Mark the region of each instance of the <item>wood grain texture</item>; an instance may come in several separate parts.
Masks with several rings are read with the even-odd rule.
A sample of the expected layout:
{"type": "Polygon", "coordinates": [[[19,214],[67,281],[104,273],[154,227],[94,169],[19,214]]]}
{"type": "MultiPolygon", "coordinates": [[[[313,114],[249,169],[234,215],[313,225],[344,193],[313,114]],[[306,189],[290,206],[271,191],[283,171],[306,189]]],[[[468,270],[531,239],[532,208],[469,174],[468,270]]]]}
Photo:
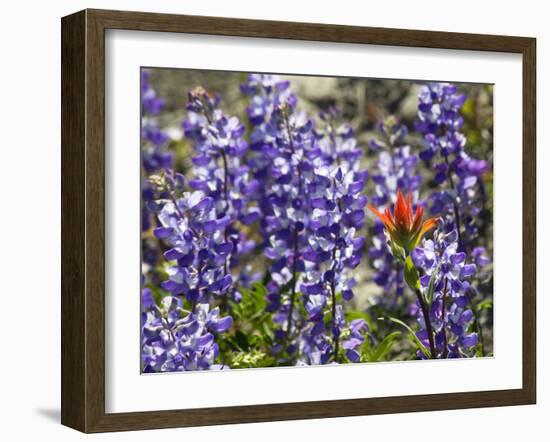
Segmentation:
{"type": "Polygon", "coordinates": [[[536,264],[536,143],[536,39],[530,39],[523,52],[523,135],[523,270],[523,388],[531,403],[536,403],[536,264]]]}
{"type": "Polygon", "coordinates": [[[90,431],[98,425],[105,413],[105,258],[105,83],[105,71],[104,28],[101,21],[93,18],[94,14],[86,10],[86,58],[88,67],[86,71],[86,151],[85,155],[86,163],[86,241],[86,341],[87,349],[86,372],[87,400],[86,431],[90,431]]]}
{"type": "Polygon", "coordinates": [[[87,10],[95,19],[101,21],[106,29],[119,29],[217,35],[330,42],[433,48],[521,53],[531,38],[494,35],[427,31],[373,27],[367,27],[276,21],[210,17],[106,10],[87,10]]]}
{"type": "Polygon", "coordinates": [[[86,291],[84,286],[85,274],[85,207],[84,188],[85,166],[84,154],[85,148],[85,58],[82,50],[85,40],[85,12],[79,12],[63,19],[62,34],[62,89],[62,117],[61,138],[62,142],[61,213],[62,246],[61,285],[62,289],[61,306],[62,331],[61,336],[62,360],[61,368],[62,380],[62,396],[61,419],[63,424],[80,429],[85,429],[85,411],[86,401],[84,376],[86,352],[85,341],[85,297],[86,291]]]}
{"type": "Polygon", "coordinates": [[[536,217],[535,87],[536,73],[536,46],[533,38],[485,35],[249,20],[98,10],[85,10],[62,19],[62,423],[84,432],[114,431],[298,419],[318,418],[509,405],[532,404],[536,399],[536,217]],[[105,108],[105,63],[104,34],[106,29],[119,29],[333,42],[520,53],[523,57],[523,387],[515,390],[490,391],[248,406],[109,414],[105,413],[105,108]]]}

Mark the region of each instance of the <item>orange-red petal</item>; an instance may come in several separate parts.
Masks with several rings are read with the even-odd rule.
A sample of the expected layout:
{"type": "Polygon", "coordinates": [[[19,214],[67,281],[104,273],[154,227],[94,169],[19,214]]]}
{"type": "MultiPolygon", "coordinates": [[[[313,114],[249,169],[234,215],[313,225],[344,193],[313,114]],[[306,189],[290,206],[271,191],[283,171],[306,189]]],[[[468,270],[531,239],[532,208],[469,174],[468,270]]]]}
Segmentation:
{"type": "Polygon", "coordinates": [[[404,198],[400,190],[398,190],[396,203],[395,204],[394,211],[395,223],[399,228],[404,230],[408,230],[407,222],[408,218],[408,210],[407,203],[404,198]]]}
{"type": "Polygon", "coordinates": [[[373,206],[369,204],[368,203],[368,208],[385,224],[385,215],[380,212],[373,206]]]}
{"type": "Polygon", "coordinates": [[[391,212],[387,208],[384,214],[378,211],[375,207],[369,204],[368,207],[383,223],[387,229],[391,232],[391,231],[395,231],[396,227],[394,222],[392,218],[391,212]]]}
{"type": "Polygon", "coordinates": [[[423,209],[419,204],[416,209],[416,211],[411,231],[415,232],[419,231],[421,227],[423,214],[423,209]]]}
{"type": "Polygon", "coordinates": [[[408,193],[406,197],[407,213],[407,228],[410,232],[411,230],[413,225],[414,219],[413,220],[412,201],[412,194],[408,193]]]}
{"type": "Polygon", "coordinates": [[[419,204],[413,212],[412,201],[412,194],[408,193],[405,198],[400,190],[398,191],[393,213],[389,207],[382,213],[373,206],[368,205],[369,208],[384,224],[386,231],[393,242],[405,249],[407,253],[417,246],[424,234],[436,226],[439,218],[431,218],[422,223],[424,211],[419,204]]]}
{"type": "Polygon", "coordinates": [[[430,218],[425,221],[422,225],[422,227],[420,231],[420,237],[430,230],[436,227],[439,218],[435,217],[437,218],[430,218]]]}

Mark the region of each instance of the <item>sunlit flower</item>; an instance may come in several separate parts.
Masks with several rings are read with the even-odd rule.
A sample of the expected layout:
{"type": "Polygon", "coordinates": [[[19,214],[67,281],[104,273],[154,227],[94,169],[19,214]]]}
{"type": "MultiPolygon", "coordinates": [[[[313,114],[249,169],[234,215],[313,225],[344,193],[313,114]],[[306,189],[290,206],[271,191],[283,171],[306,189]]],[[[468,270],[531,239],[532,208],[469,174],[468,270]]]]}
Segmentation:
{"type": "Polygon", "coordinates": [[[383,214],[374,207],[369,205],[369,209],[383,222],[392,248],[397,246],[403,249],[407,254],[417,246],[424,234],[436,226],[438,218],[430,218],[422,223],[423,213],[423,208],[418,204],[416,210],[413,214],[412,201],[412,196],[410,193],[404,198],[400,190],[398,190],[397,197],[393,212],[388,207],[383,214]]]}
{"type": "Polygon", "coordinates": [[[488,200],[488,193],[482,175],[491,168],[487,160],[472,158],[466,148],[467,138],[463,130],[463,106],[466,101],[466,95],[459,93],[456,85],[445,83],[430,83],[420,88],[416,128],[423,138],[424,149],[419,153],[419,157],[434,171],[433,180],[439,187],[435,189],[428,198],[431,213],[453,221],[458,234],[459,250],[466,251],[480,245],[479,240],[485,237],[487,228],[483,220],[483,213],[488,200]]]}

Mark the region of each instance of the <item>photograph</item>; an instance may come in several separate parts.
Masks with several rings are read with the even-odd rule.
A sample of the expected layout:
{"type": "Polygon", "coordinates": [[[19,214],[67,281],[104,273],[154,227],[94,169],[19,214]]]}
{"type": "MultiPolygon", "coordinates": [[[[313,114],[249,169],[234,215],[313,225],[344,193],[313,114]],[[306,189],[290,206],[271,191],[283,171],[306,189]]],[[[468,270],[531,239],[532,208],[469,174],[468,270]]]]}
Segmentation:
{"type": "Polygon", "coordinates": [[[386,362],[493,357],[493,85],[425,80],[405,80],[141,67],[141,153],[141,294],[141,373],[148,373],[386,362]]]}
{"type": "Polygon", "coordinates": [[[334,442],[340,440],[449,442],[521,440],[548,433],[550,383],[544,380],[550,366],[549,278],[544,270],[550,263],[550,205],[544,189],[550,189],[550,133],[543,124],[550,119],[550,28],[543,2],[391,2],[297,2],[205,1],[23,0],[5,3],[2,12],[2,156],[2,274],[4,349],[0,442],[51,440],[57,442],[141,442],[165,438],[195,442],[334,442]]]}

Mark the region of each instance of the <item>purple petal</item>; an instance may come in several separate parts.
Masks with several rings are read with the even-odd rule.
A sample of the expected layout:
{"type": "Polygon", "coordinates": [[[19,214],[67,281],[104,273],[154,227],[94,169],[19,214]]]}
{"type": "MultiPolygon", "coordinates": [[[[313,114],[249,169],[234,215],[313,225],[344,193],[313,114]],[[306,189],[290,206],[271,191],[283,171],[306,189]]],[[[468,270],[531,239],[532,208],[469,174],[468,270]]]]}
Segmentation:
{"type": "Polygon", "coordinates": [[[168,238],[173,232],[173,228],[167,227],[158,227],[154,229],[154,234],[156,238],[163,239],[168,238]]]}
{"type": "Polygon", "coordinates": [[[475,264],[466,264],[462,269],[460,275],[462,277],[468,277],[474,275],[476,271],[476,267],[475,264]]]}
{"type": "Polygon", "coordinates": [[[231,316],[227,316],[220,319],[214,324],[210,324],[210,328],[217,333],[221,333],[226,331],[232,326],[233,322],[233,320],[231,316]]]}

